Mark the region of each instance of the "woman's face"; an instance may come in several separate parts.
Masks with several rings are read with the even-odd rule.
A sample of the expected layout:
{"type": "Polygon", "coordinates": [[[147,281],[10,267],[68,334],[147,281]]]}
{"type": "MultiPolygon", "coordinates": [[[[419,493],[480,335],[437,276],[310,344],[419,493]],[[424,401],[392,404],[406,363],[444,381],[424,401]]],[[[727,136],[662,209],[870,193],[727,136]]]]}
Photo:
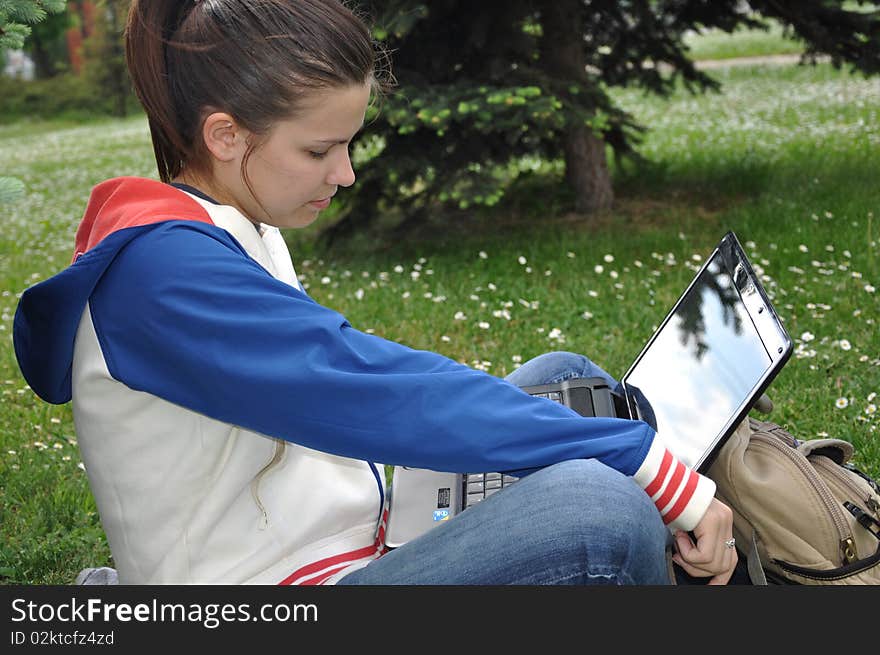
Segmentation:
{"type": "Polygon", "coordinates": [[[257,144],[246,161],[247,175],[253,194],[241,177],[241,163],[245,151],[222,172],[229,179],[220,180],[225,192],[220,200],[234,205],[249,218],[281,228],[305,227],[314,222],[320,211],[327,208],[339,187],[351,187],[355,179],[349,155],[349,144],[362,126],[372,86],[365,85],[323,90],[312,95],[294,118],[278,121],[267,134],[257,138],[257,144]]]}

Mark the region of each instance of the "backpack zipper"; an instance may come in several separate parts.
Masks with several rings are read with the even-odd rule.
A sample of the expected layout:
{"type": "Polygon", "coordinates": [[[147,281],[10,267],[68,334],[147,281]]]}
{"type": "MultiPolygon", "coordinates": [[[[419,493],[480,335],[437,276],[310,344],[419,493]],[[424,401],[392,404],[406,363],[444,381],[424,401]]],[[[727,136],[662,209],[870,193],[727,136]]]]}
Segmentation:
{"type": "Polygon", "coordinates": [[[782,569],[801,576],[819,581],[825,581],[842,580],[872,568],[880,562],[880,546],[873,554],[865,559],[835,569],[827,570],[815,570],[802,567],[780,560],[773,561],[782,569]]]}
{"type": "MultiPolygon", "coordinates": [[[[862,479],[863,479],[874,492],[880,495],[880,484],[864,472],[852,464],[850,463],[844,463],[843,467],[862,479]]],[[[880,503],[875,503],[879,509],[880,507],[880,503]]]]}
{"type": "Polygon", "coordinates": [[[880,513],[878,513],[880,506],[870,495],[865,496],[865,490],[861,488],[851,479],[841,471],[839,466],[835,464],[826,457],[821,455],[808,458],[817,468],[821,469],[848,489],[854,494],[854,498],[849,499],[854,502],[858,501],[862,509],[874,514],[880,519],[880,513]]]}
{"type": "Polygon", "coordinates": [[[751,438],[765,444],[778,451],[783,452],[788,459],[798,467],[808,481],[830,516],[838,532],[840,550],[845,564],[851,564],[857,560],[858,556],[855,543],[842,509],[808,460],[799,452],[795,450],[779,438],[760,432],[756,432],[751,435],[751,438]]]}

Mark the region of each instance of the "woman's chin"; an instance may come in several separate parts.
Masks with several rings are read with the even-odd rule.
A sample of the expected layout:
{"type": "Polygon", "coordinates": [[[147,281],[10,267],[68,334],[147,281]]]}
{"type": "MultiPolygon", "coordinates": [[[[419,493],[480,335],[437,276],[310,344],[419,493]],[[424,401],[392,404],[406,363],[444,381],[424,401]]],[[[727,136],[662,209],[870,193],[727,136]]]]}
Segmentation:
{"type": "Polygon", "coordinates": [[[320,211],[308,206],[301,208],[292,215],[285,217],[280,221],[269,223],[281,229],[290,228],[294,229],[307,227],[314,223],[320,215],[320,211]]]}

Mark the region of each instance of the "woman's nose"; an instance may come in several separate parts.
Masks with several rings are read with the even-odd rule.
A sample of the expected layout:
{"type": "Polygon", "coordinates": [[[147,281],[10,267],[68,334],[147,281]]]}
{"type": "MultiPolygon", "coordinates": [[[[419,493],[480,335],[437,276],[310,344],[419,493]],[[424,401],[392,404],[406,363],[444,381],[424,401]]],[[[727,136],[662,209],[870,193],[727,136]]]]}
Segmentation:
{"type": "Polygon", "coordinates": [[[354,172],[349,153],[346,148],[343,155],[330,172],[328,176],[327,183],[334,186],[349,187],[354,183],[356,177],[354,172]]]}

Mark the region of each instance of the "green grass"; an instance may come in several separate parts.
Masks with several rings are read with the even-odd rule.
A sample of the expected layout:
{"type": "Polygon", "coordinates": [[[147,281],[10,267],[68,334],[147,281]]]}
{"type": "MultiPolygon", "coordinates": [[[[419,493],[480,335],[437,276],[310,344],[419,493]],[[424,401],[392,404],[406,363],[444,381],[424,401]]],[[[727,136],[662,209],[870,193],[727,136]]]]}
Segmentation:
{"type": "MultiPolygon", "coordinates": [[[[642,147],[649,165],[615,165],[618,201],[613,213],[591,220],[559,211],[551,194],[531,194],[527,179],[489,216],[431,226],[409,240],[387,242],[372,233],[344,248],[323,253],[309,232],[289,235],[298,272],[314,298],[343,312],[355,326],[421,348],[433,349],[472,366],[502,376],[530,357],[554,348],[586,352],[614,374],[620,374],[722,233],[733,228],[744,242],[797,346],[796,353],[769,391],[776,407],[772,418],[805,439],[827,434],[853,441],[860,466],[880,476],[877,404],[880,391],[880,340],[877,336],[880,226],[880,89],[876,83],[821,65],[815,68],[736,68],[714,73],[723,84],[723,93],[694,97],[683,92],[666,101],[632,92],[617,92],[620,102],[651,128],[642,147]]],[[[70,406],[50,406],[37,399],[20,378],[11,345],[12,318],[20,291],[68,264],[74,232],[92,184],[119,174],[155,176],[144,118],[79,126],[63,124],[0,127],[0,153],[7,173],[25,180],[27,196],[5,207],[0,235],[0,394],[0,581],[24,583],[68,584],[82,567],[111,562],[79,457],[70,406]]]]}
{"type": "Polygon", "coordinates": [[[688,34],[684,40],[689,49],[689,55],[696,60],[713,60],[784,54],[801,54],[805,48],[801,42],[784,34],[781,26],[775,23],[770,23],[768,29],[739,29],[732,34],[718,29],[709,29],[688,34]]]}
{"type": "MultiPolygon", "coordinates": [[[[686,34],[684,41],[689,50],[689,56],[695,60],[722,60],[746,57],[761,57],[766,56],[800,54],[804,52],[804,44],[795,36],[786,34],[781,26],[776,20],[765,20],[766,29],[752,29],[740,28],[731,33],[716,28],[696,30],[686,34]]],[[[848,11],[867,12],[876,11],[880,5],[872,3],[849,1],[843,3],[843,8],[848,11]]]]}

